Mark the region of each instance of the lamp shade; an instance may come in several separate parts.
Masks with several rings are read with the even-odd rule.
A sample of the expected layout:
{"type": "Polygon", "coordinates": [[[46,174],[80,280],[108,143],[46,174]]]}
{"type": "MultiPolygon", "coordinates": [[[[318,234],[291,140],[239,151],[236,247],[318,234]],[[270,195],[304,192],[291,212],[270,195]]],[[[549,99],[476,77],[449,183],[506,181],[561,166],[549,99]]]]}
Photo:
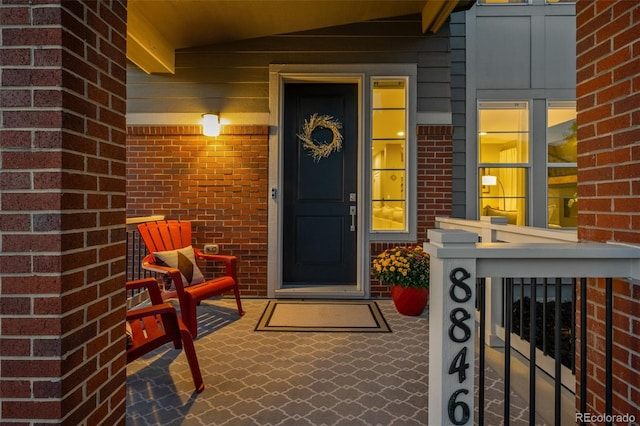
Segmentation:
{"type": "Polygon", "coordinates": [[[220,132],[220,127],[219,118],[217,114],[204,114],[202,123],[203,127],[203,135],[208,136],[219,136],[220,132]]]}
{"type": "Polygon", "coordinates": [[[492,175],[486,175],[482,176],[482,185],[485,186],[495,186],[497,183],[497,177],[492,175]]]}

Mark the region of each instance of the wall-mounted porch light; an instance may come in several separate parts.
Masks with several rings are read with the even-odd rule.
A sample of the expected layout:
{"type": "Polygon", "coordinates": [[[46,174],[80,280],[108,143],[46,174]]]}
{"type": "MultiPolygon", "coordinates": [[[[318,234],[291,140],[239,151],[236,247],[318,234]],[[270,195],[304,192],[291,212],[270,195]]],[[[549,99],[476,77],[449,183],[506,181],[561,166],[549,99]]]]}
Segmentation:
{"type": "Polygon", "coordinates": [[[203,119],[202,123],[203,127],[203,135],[208,136],[219,136],[220,132],[220,127],[219,116],[216,114],[206,113],[208,114],[203,114],[203,119]]]}

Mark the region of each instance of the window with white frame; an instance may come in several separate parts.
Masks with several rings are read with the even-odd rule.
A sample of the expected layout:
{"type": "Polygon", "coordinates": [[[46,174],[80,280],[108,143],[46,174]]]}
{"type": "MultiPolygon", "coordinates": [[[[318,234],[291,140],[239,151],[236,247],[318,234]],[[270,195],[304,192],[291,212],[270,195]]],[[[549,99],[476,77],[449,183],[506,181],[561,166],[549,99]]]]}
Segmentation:
{"type": "Polygon", "coordinates": [[[408,205],[407,180],[409,176],[408,163],[408,78],[373,77],[371,88],[371,231],[408,231],[408,205]]]}
{"type": "Polygon", "coordinates": [[[528,223],[527,215],[528,195],[530,132],[530,122],[529,103],[525,101],[483,101],[478,103],[478,206],[479,216],[499,216],[506,217],[509,224],[524,225],[528,223]]]}
{"type": "Polygon", "coordinates": [[[576,101],[547,101],[547,169],[548,227],[568,227],[572,228],[577,226],[577,134],[576,101]]]}

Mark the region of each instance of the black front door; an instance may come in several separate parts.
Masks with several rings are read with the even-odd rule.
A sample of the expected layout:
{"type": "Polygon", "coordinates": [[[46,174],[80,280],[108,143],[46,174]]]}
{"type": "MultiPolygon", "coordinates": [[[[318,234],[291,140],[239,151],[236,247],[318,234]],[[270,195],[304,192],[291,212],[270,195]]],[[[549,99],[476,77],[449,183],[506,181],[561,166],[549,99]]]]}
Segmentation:
{"type": "Polygon", "coordinates": [[[283,286],[354,285],[356,281],[357,234],[355,224],[357,183],[358,125],[357,84],[292,84],[285,85],[284,122],[284,162],[283,265],[283,286]],[[323,125],[311,125],[314,115],[323,125]],[[342,146],[338,151],[337,144],[341,134],[342,146]]]}

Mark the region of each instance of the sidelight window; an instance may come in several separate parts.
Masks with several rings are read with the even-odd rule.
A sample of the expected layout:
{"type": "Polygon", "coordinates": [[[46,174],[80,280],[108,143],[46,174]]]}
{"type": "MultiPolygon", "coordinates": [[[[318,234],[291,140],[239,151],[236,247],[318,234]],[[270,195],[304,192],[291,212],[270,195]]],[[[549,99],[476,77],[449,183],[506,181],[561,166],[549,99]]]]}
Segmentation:
{"type": "Polygon", "coordinates": [[[407,124],[408,120],[407,107],[408,101],[407,78],[373,78],[372,83],[372,93],[371,102],[372,106],[371,127],[372,144],[371,171],[371,226],[373,231],[406,231],[408,222],[407,213],[407,124]]]}

